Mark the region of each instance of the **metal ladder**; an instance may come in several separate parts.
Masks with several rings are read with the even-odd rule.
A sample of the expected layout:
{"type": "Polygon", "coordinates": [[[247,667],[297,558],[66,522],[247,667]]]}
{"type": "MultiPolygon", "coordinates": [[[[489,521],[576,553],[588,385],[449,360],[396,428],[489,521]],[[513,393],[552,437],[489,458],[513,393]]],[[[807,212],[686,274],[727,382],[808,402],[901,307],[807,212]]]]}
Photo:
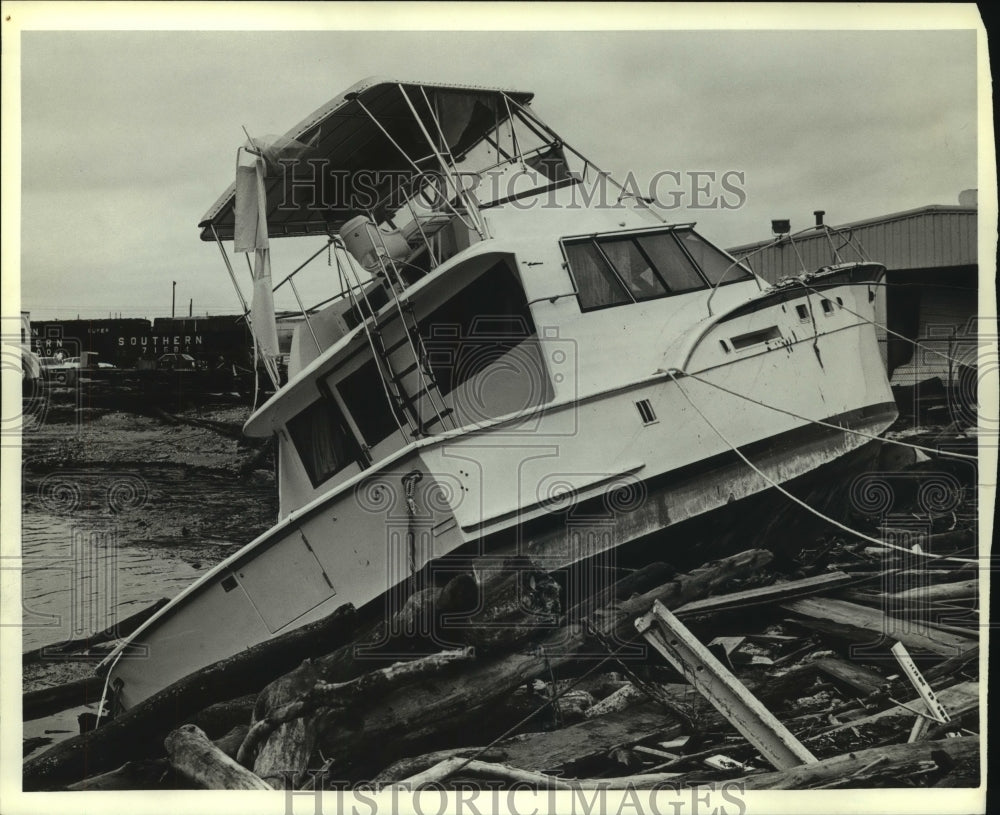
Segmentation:
{"type": "MultiPolygon", "coordinates": [[[[413,361],[409,366],[397,374],[393,371],[389,354],[380,338],[380,349],[385,355],[386,364],[394,378],[394,385],[405,393],[404,377],[417,372],[420,387],[411,395],[404,397],[417,422],[418,428],[412,435],[427,435],[429,426],[439,422],[445,428],[445,418],[450,417],[453,429],[459,427],[451,409],[443,402],[412,305],[408,299],[402,304],[396,291],[403,292],[405,288],[401,275],[383,240],[381,231],[376,227],[374,231],[378,235],[384,254],[376,253],[380,267],[381,273],[400,318],[400,323],[406,342],[409,346],[413,361]],[[433,416],[425,421],[420,408],[420,401],[425,395],[433,416]]],[[[373,213],[369,213],[369,220],[374,222],[373,213]]],[[[373,321],[377,333],[377,321],[373,321]]]]}

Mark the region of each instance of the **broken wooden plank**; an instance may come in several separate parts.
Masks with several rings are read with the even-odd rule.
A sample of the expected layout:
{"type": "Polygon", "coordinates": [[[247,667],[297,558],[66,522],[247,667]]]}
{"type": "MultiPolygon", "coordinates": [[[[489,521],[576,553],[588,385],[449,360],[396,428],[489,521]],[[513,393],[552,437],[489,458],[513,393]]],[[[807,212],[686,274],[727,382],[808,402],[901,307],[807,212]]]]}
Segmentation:
{"type": "MultiPolygon", "coordinates": [[[[790,612],[819,621],[866,631],[881,637],[886,650],[895,641],[903,642],[908,649],[935,653],[944,656],[951,656],[962,652],[975,645],[975,640],[928,626],[920,626],[913,621],[894,618],[876,609],[837,599],[812,597],[783,602],[780,607],[790,612]]],[[[869,638],[870,644],[875,645],[879,641],[869,638]]]]}
{"type": "Polygon", "coordinates": [[[606,753],[618,745],[630,743],[663,733],[668,737],[681,735],[681,724],[664,712],[660,706],[651,702],[641,702],[627,708],[583,721],[558,730],[524,734],[512,737],[498,744],[497,748],[503,751],[503,761],[518,766],[550,770],[606,753]]]}
{"type": "Polygon", "coordinates": [[[810,666],[849,686],[864,696],[868,696],[886,686],[888,682],[881,674],[857,664],[835,657],[824,657],[810,662],[810,666]]]}
{"type": "MultiPolygon", "coordinates": [[[[849,783],[855,786],[870,786],[876,778],[898,779],[923,769],[928,763],[936,765],[935,754],[945,755],[951,762],[977,761],[980,747],[978,735],[930,742],[888,745],[852,752],[782,771],[748,775],[725,782],[743,790],[781,790],[814,789],[834,782],[849,783]]],[[[673,779],[675,784],[695,783],[698,773],[690,773],[673,779]]]]}
{"type": "MultiPolygon", "coordinates": [[[[852,728],[858,728],[877,722],[885,724],[894,724],[905,729],[906,723],[913,719],[914,711],[923,711],[922,701],[917,697],[903,702],[907,706],[896,705],[862,718],[832,727],[821,732],[826,735],[852,728]]],[[[962,715],[976,709],[980,703],[980,687],[978,682],[963,682],[941,690],[936,693],[937,698],[949,711],[952,717],[956,719],[962,715]]]]}
{"type": "Polygon", "coordinates": [[[930,604],[941,601],[976,599],[978,595],[978,579],[967,580],[916,587],[896,592],[891,595],[892,600],[912,601],[930,604]]]}
{"type": "Polygon", "coordinates": [[[579,620],[596,610],[615,601],[624,601],[636,594],[641,594],[664,583],[677,573],[675,568],[663,562],[654,562],[627,574],[612,584],[576,601],[565,613],[568,620],[579,620]]]}
{"type": "Polygon", "coordinates": [[[587,719],[592,718],[623,710],[639,699],[646,698],[646,694],[637,686],[630,683],[620,688],[602,700],[590,707],[584,714],[587,719]]]}
{"type": "Polygon", "coordinates": [[[972,647],[933,666],[924,671],[924,678],[933,685],[959,672],[971,663],[978,662],[979,654],[979,644],[975,643],[972,647]]]}
{"type": "Polygon", "coordinates": [[[685,604],[674,612],[677,617],[685,618],[701,614],[713,613],[779,602],[795,598],[805,597],[829,591],[862,581],[871,579],[871,575],[858,576],[839,571],[829,573],[716,596],[708,597],[685,604]]]}
{"type": "Polygon", "coordinates": [[[656,650],[660,652],[749,741],[777,768],[785,769],[805,763],[816,762],[815,758],[732,673],[728,671],[686,627],[660,603],[656,602],[649,613],[635,621],[636,628],[656,650]]]}
{"type": "Polygon", "coordinates": [[[438,784],[457,772],[472,776],[493,778],[519,785],[526,785],[543,789],[572,790],[573,786],[559,778],[541,773],[495,763],[457,757],[445,760],[423,772],[394,783],[392,787],[401,787],[407,790],[415,790],[429,784],[438,784]]]}

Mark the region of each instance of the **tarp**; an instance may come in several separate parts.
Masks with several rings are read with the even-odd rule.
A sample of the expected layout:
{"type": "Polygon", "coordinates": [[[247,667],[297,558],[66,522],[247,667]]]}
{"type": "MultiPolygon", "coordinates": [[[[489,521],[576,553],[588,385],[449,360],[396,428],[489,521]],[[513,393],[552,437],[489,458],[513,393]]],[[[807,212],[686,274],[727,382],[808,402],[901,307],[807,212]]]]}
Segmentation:
{"type": "Polygon", "coordinates": [[[234,202],[234,250],[238,252],[253,252],[255,256],[253,276],[254,284],[251,309],[251,324],[260,355],[270,367],[279,352],[271,276],[267,220],[266,163],[262,154],[255,155],[245,148],[241,151],[236,174],[234,202]]]}

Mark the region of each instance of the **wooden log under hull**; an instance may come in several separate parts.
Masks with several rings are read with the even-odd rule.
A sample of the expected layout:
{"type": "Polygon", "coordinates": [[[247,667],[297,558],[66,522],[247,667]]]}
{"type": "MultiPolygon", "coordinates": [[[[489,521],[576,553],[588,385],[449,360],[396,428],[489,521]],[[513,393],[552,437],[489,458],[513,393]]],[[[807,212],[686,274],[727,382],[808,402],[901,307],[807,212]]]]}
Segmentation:
{"type": "Polygon", "coordinates": [[[263,684],[291,669],[309,655],[323,652],[337,643],[349,639],[355,630],[354,610],[345,605],[323,620],[274,639],[189,675],[95,730],[63,741],[23,764],[23,786],[26,791],[56,789],[120,765],[126,761],[148,757],[156,751],[159,740],[182,721],[215,702],[230,699],[233,695],[259,690],[263,684]]]}

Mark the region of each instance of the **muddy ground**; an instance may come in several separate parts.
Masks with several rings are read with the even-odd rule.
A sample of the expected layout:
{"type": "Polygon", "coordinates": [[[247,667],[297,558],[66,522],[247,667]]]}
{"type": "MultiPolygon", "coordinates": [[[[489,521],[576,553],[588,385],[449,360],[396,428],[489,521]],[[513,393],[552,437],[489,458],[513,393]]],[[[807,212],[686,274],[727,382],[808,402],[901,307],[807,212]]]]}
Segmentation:
{"type": "MultiPolygon", "coordinates": [[[[72,548],[82,535],[105,541],[110,531],[116,544],[115,612],[123,618],[162,597],[171,597],[196,577],[265,531],[276,519],[277,504],[272,452],[268,442],[244,439],[240,432],[250,407],[235,405],[193,408],[171,414],[154,408],[142,414],[56,402],[27,416],[22,441],[22,548],[24,559],[25,651],[81,634],[71,624],[46,629],[45,624],[69,605],[73,589],[57,567],[73,556],[72,548]]],[[[44,659],[24,667],[24,690],[32,690],[89,675],[94,660],[44,659]]],[[[92,620],[93,631],[104,627],[99,619],[92,620]]]]}

